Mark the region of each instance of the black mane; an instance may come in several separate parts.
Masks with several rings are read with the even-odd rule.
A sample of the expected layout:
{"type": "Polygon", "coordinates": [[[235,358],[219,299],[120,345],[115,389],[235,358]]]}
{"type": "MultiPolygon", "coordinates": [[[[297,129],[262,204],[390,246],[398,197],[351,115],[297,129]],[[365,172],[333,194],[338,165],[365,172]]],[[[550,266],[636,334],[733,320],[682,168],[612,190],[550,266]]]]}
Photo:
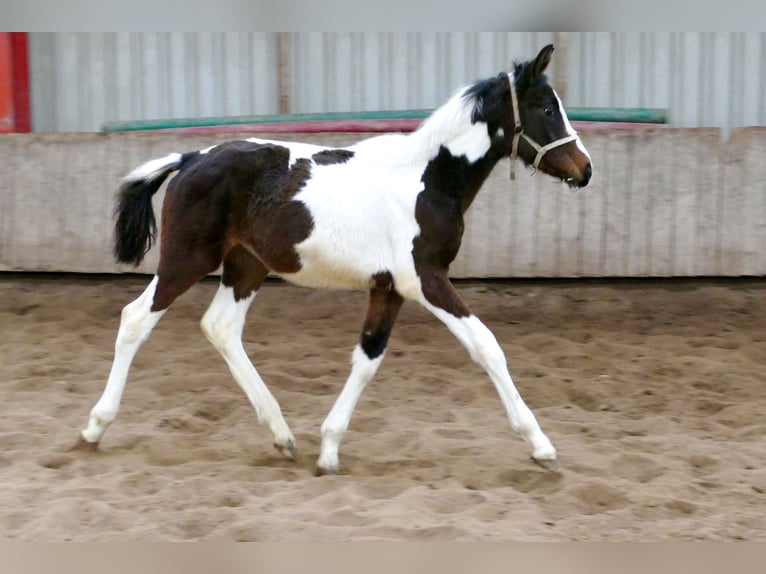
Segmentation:
{"type": "Polygon", "coordinates": [[[484,122],[488,123],[490,134],[494,135],[495,131],[499,128],[499,122],[495,117],[497,106],[502,97],[503,90],[507,91],[508,87],[508,83],[507,74],[501,73],[495,77],[489,78],[475,82],[464,91],[463,97],[469,100],[473,100],[473,107],[471,115],[471,123],[484,122]]]}

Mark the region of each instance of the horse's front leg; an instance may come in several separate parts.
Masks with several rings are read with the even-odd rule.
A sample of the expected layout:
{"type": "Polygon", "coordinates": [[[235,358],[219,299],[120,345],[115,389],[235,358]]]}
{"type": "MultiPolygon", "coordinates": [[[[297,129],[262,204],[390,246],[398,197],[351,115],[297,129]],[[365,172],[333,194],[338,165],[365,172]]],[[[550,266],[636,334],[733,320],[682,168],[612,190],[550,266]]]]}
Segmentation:
{"type": "Polygon", "coordinates": [[[446,272],[440,271],[421,276],[421,281],[423,296],[419,302],[444,323],[456,338],[465,346],[473,360],[480,364],[488,374],[498,391],[507,412],[512,430],[523,437],[532,446],[532,459],[545,468],[554,469],[558,466],[556,450],[541,429],[534,415],[523,401],[512,380],[508,370],[505,355],[492,332],[473,314],[461,299],[448,279],[446,272]]]}
{"type": "Polygon", "coordinates": [[[394,288],[391,276],[385,273],[374,277],[375,285],[370,291],[368,309],[359,344],[353,351],[351,372],[342,391],[321,427],[322,437],[321,452],[317,464],[317,475],[336,474],[339,470],[339,445],[350,421],[354,409],[364,389],[374,376],[383,358],[388,339],[394,323],[404,299],[394,288]]]}

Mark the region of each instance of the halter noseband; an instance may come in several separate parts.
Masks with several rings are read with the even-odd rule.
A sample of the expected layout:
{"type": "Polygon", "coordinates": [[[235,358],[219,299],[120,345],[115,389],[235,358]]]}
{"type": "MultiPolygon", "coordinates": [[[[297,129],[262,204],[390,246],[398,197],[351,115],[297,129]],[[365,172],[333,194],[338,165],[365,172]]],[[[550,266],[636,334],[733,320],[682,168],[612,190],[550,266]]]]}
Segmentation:
{"type": "Polygon", "coordinates": [[[518,145],[522,137],[538,152],[533,162],[534,169],[537,170],[540,162],[545,154],[550,150],[575,140],[579,137],[574,133],[541,146],[525,133],[521,124],[517,96],[514,79],[512,73],[508,73],[514,120],[514,135],[512,143],[511,161],[510,168],[510,179],[515,181],[515,161],[518,156],[518,145]]]}

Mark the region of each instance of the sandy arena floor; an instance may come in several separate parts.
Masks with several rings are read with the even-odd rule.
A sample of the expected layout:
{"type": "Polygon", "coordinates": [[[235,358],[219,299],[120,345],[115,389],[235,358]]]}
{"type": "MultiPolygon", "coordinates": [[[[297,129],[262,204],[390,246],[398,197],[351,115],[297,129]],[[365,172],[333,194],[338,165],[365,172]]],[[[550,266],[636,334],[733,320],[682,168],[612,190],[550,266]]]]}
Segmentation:
{"type": "Polygon", "coordinates": [[[275,282],[265,285],[251,310],[245,333],[246,349],[279,402],[298,442],[298,462],[283,461],[223,362],[198,329],[198,323],[217,286],[206,280],[183,296],[166,315],[136,358],[119,415],[95,453],[69,450],[106,382],[121,308],[142,291],[147,278],[0,275],[0,539],[23,540],[617,540],[766,539],[766,282],[459,283],[464,299],[495,333],[508,357],[519,390],[558,449],[562,465],[559,473],[546,472],[531,463],[526,445],[512,434],[493,384],[440,323],[415,304],[405,304],[379,374],[362,397],[340,451],[343,476],[315,478],[321,423],[343,385],[366,303],[365,293],[307,291],[275,282]]]}

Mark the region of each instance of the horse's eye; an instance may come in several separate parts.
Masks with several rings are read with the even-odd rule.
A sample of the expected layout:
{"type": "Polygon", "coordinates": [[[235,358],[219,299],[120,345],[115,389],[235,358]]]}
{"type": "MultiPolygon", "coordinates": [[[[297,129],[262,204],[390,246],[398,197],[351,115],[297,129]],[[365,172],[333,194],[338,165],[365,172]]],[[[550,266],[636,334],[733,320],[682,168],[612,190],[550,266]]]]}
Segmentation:
{"type": "Polygon", "coordinates": [[[545,108],[544,112],[546,116],[552,117],[554,115],[555,111],[553,108],[549,107],[547,108],[545,108]]]}

